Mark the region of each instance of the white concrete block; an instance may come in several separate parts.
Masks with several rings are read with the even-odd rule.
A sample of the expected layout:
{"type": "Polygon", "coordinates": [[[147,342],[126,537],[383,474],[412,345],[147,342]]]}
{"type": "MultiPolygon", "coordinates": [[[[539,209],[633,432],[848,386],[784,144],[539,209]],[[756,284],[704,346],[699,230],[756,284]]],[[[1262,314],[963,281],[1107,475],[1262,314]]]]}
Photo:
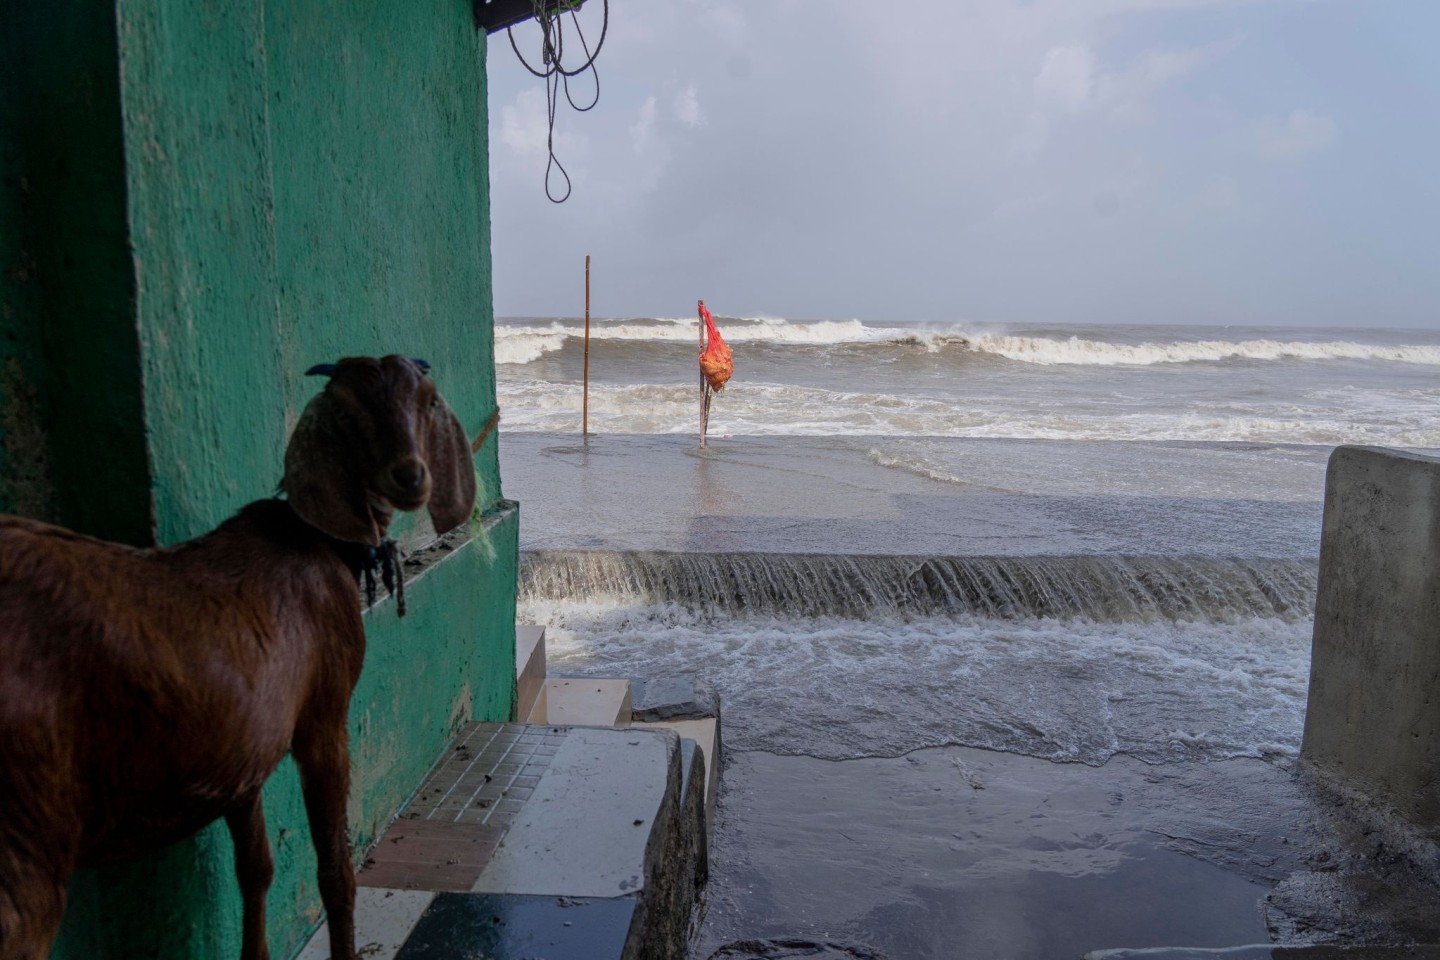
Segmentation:
{"type": "Polygon", "coordinates": [[[678,747],[678,736],[667,730],[572,729],[474,888],[475,892],[587,897],[614,897],[634,893],[644,887],[646,852],[656,817],[666,799],[670,768],[678,747]]]}

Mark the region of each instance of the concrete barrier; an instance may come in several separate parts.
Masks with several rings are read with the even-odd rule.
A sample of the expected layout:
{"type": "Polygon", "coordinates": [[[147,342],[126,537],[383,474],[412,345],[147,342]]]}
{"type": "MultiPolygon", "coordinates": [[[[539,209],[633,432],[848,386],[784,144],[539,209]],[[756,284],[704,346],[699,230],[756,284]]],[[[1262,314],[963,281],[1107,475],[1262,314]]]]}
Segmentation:
{"type": "Polygon", "coordinates": [[[1338,447],[1328,465],[1309,695],[1301,758],[1344,786],[1387,808],[1436,841],[1440,841],[1440,459],[1378,448],[1338,447]]]}

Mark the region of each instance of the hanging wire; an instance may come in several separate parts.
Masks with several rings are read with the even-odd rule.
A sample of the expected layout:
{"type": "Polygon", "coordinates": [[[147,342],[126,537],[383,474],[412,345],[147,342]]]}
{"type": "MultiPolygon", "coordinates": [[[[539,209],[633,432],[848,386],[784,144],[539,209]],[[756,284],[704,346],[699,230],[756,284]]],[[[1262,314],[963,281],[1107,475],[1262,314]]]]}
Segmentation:
{"type": "Polygon", "coordinates": [[[608,0],[602,0],[603,14],[601,33],[592,53],[576,15],[583,0],[550,0],[555,6],[547,8],[547,0],[532,0],[535,20],[540,26],[542,36],[541,68],[533,67],[520,51],[512,28],[507,27],[507,35],[517,58],[530,73],[546,81],[548,159],[545,177],[546,197],[554,203],[562,203],[570,196],[572,189],[570,177],[556,155],[554,147],[554,129],[560,91],[562,87],[567,101],[576,112],[587,112],[598,104],[600,85],[598,73],[594,65],[608,31],[608,0]],[[563,63],[565,33],[564,14],[569,13],[574,32],[585,55],[584,63],[568,70],[563,63]],[[569,86],[570,79],[590,71],[594,79],[594,97],[584,107],[576,103],[569,86]],[[552,187],[552,176],[557,169],[563,179],[564,193],[557,197],[552,187]]]}

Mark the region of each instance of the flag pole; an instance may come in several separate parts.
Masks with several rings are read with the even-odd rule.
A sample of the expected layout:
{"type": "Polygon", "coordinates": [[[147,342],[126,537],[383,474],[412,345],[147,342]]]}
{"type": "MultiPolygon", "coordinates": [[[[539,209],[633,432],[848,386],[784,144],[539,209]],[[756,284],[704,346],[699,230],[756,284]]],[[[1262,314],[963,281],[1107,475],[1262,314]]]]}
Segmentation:
{"type": "Polygon", "coordinates": [[[588,384],[590,333],[590,263],[591,257],[587,254],[585,258],[585,323],[583,365],[582,426],[582,436],[588,436],[588,384]]]}
{"type": "MultiPolygon", "coordinates": [[[[702,367],[700,371],[700,382],[699,405],[700,421],[699,442],[701,449],[706,446],[706,398],[707,385],[702,367]]],[[[704,308],[703,300],[698,300],[697,305],[697,318],[699,345],[700,351],[703,355],[705,347],[705,328],[702,312],[704,308]]]]}

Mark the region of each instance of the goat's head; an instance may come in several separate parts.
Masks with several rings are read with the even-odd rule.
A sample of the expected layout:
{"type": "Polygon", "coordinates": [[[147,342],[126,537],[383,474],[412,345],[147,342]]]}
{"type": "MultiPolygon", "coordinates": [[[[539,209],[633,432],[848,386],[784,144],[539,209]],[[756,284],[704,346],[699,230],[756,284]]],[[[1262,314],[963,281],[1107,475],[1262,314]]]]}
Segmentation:
{"type": "Polygon", "coordinates": [[[324,390],[309,402],[293,432],[285,456],[285,473],[281,484],[293,509],[305,521],[337,539],[375,545],[381,543],[394,510],[414,511],[426,506],[438,533],[445,533],[470,517],[476,490],[469,445],[461,425],[426,374],[428,364],[392,354],[382,358],[348,358],[310,370],[331,377],[324,390]]]}

